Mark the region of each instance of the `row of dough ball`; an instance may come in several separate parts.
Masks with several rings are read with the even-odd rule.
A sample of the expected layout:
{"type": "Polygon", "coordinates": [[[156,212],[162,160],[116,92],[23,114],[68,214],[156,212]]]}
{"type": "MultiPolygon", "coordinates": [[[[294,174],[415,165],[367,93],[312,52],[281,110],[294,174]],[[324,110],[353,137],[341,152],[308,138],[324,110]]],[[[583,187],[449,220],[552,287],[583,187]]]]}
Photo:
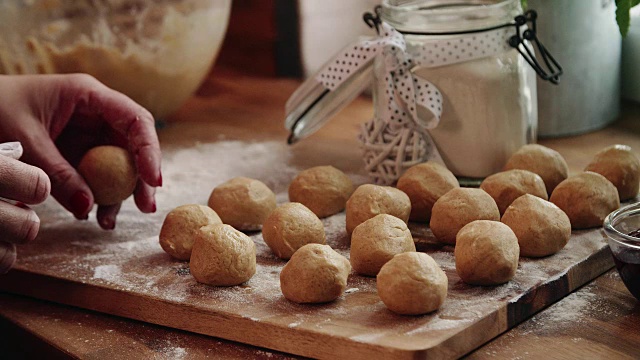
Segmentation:
{"type": "MultiPolygon", "coordinates": [[[[272,190],[263,183],[257,180],[244,177],[236,177],[218,186],[212,191],[207,204],[218,213],[224,223],[228,224],[241,231],[255,231],[261,229],[266,219],[276,207],[276,198],[272,190]]],[[[288,193],[290,201],[299,203],[304,205],[318,217],[323,218],[338,213],[344,209],[347,200],[352,193],[354,187],[350,178],[340,170],[330,166],[318,166],[300,172],[293,180],[289,186],[288,193]]]]}
{"type": "MultiPolygon", "coordinates": [[[[368,233],[362,242],[373,249],[367,252],[360,250],[358,225],[378,213],[387,213],[396,216],[406,223],[408,219],[417,220],[429,220],[431,229],[438,240],[456,245],[456,268],[463,281],[474,284],[487,285],[504,283],[514,276],[520,255],[534,257],[548,256],[561,250],[570,239],[572,223],[574,228],[601,226],[604,216],[619,206],[618,193],[614,185],[602,175],[589,171],[567,179],[567,165],[559,153],[539,145],[528,145],[514,155],[505,168],[513,168],[489,177],[483,182],[480,189],[460,189],[454,175],[444,167],[434,163],[425,163],[412,167],[398,181],[398,189],[369,185],[359,187],[347,203],[347,231],[352,234],[351,262],[357,272],[367,275],[376,270],[384,259],[375,236],[368,233]],[[547,188],[553,193],[552,197],[561,207],[548,201],[547,188]],[[590,210],[596,214],[583,214],[582,209],[590,210]],[[571,220],[562,208],[566,208],[571,215],[571,220]],[[584,178],[593,179],[586,186],[584,178]],[[584,202],[576,207],[575,201],[584,202]],[[518,169],[524,167],[532,170],[518,169]]],[[[638,187],[638,161],[627,146],[613,146],[598,153],[586,170],[598,170],[615,178],[627,178],[617,183],[628,187],[626,196],[636,196],[638,187]]],[[[386,244],[389,249],[397,236],[384,234],[390,241],[386,244]]]]}
{"type": "MultiPolygon", "coordinates": [[[[377,282],[379,296],[390,310],[403,314],[421,314],[436,310],[444,301],[447,291],[447,277],[429,255],[416,252],[411,234],[403,221],[390,215],[382,214],[363,223],[355,231],[357,239],[352,246],[364,251],[365,256],[352,255],[351,262],[324,243],[324,230],[320,221],[315,214],[299,203],[286,203],[277,208],[266,221],[263,232],[269,228],[269,219],[288,219],[284,222],[293,225],[282,232],[289,240],[298,239],[291,243],[283,241],[274,246],[272,242],[267,242],[278,256],[290,259],[280,272],[280,284],[282,293],[288,300],[299,303],[321,303],[335,300],[344,293],[353,262],[360,271],[372,276],[378,275],[377,282]],[[305,235],[310,233],[318,242],[302,243],[305,235]],[[372,247],[366,241],[368,235],[374,236],[376,244],[372,247]],[[307,225],[309,219],[319,222],[319,228],[314,225],[311,230],[307,225]],[[396,238],[386,239],[385,234],[395,235],[396,238]],[[410,251],[413,255],[403,254],[410,251]]],[[[190,272],[198,282],[218,286],[231,286],[247,282],[256,272],[256,252],[254,242],[245,234],[222,222],[215,212],[207,206],[192,204],[178,207],[167,215],[160,234],[160,244],[170,255],[181,254],[179,258],[190,261],[190,272]],[[189,248],[187,238],[193,238],[191,249],[189,248]]]]}

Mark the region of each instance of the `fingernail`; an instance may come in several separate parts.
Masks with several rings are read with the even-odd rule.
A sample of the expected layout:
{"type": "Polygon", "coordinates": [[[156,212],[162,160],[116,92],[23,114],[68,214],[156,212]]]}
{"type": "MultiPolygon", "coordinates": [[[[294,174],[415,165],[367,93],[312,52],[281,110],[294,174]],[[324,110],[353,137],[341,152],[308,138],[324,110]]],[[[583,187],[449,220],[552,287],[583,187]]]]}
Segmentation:
{"type": "Polygon", "coordinates": [[[151,212],[154,213],[155,213],[157,209],[157,208],[155,200],[152,204],[152,208],[151,212]]]}
{"type": "Polygon", "coordinates": [[[113,230],[115,227],[115,221],[116,220],[107,218],[103,220],[103,228],[107,230],[113,230]]]}
{"type": "Polygon", "coordinates": [[[90,203],[90,199],[88,195],[82,191],[78,191],[71,197],[70,202],[71,209],[75,217],[81,220],[85,220],[88,219],[88,215],[90,203]]]}
{"type": "Polygon", "coordinates": [[[158,180],[158,186],[161,187],[162,187],[163,181],[162,175],[163,174],[159,173],[158,180]]]}
{"type": "Polygon", "coordinates": [[[30,209],[29,206],[24,203],[18,201],[18,202],[15,203],[15,207],[16,206],[23,209],[30,209]]]}

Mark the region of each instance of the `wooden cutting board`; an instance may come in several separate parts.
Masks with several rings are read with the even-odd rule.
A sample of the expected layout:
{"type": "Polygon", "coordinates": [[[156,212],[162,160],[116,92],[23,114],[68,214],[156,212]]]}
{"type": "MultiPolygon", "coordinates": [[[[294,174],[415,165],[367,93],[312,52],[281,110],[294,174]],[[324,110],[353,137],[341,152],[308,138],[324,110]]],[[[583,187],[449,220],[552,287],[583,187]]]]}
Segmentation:
{"type": "MultiPolygon", "coordinates": [[[[497,287],[470,286],[461,282],[455,271],[453,248],[437,244],[428,228],[420,224],[410,224],[419,251],[429,252],[445,271],[449,280],[448,297],[441,309],[432,314],[421,316],[399,316],[387,310],[376,294],[375,279],[351,274],[345,294],[335,302],[321,305],[297,305],[284,299],[279,289],[279,273],[285,262],[272,255],[259,233],[250,234],[257,244],[258,265],[256,275],[243,286],[223,288],[200,285],[190,276],[188,263],[173,260],[160,249],[157,236],[166,212],[179,205],[189,203],[205,203],[214,186],[234,176],[242,175],[261,179],[275,191],[279,202],[287,201],[286,188],[299,169],[286,145],[274,142],[249,143],[237,141],[222,141],[186,148],[165,149],[164,168],[165,185],[158,193],[158,214],[140,215],[130,199],[125,203],[118,219],[117,229],[112,232],[100,230],[94,221],[78,222],[52,200],[37,208],[43,223],[37,242],[19,247],[19,260],[14,270],[0,278],[0,289],[11,292],[282,351],[316,358],[385,359],[451,358],[460,356],[474,349],[611,268],[613,264],[603,232],[599,229],[574,232],[568,245],[559,253],[543,259],[521,259],[516,276],[511,282],[497,287]]],[[[323,220],[329,244],[345,256],[349,255],[349,239],[344,228],[345,217],[342,213],[323,220]]],[[[359,184],[366,180],[359,174],[348,174],[359,184]]]]}

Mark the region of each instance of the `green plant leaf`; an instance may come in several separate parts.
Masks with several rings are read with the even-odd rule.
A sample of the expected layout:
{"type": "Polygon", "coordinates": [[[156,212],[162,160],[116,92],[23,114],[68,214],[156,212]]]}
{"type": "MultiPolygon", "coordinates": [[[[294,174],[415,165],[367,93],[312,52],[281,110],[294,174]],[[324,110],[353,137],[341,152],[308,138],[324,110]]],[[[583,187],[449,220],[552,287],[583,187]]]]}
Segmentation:
{"type": "Polygon", "coordinates": [[[632,1],[637,4],[639,0],[617,0],[615,1],[616,7],[616,20],[619,27],[619,31],[624,38],[628,32],[630,24],[630,10],[632,6],[632,1]]]}

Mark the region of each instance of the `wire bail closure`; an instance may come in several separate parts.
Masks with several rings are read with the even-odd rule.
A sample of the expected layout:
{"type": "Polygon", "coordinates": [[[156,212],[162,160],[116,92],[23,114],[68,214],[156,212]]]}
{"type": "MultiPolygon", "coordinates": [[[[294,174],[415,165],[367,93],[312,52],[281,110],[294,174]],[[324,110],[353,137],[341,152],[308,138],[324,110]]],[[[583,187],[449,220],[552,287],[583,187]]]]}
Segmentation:
{"type": "Polygon", "coordinates": [[[537,24],[536,26],[537,12],[534,10],[529,10],[522,15],[515,17],[515,22],[516,34],[509,39],[509,45],[517,50],[527,62],[536,72],[541,79],[548,81],[556,85],[559,83],[559,78],[564,71],[560,65],[539,40],[537,36],[537,24]],[[524,41],[530,41],[534,43],[545,64],[548,71],[546,71],[537,59],[535,54],[524,41]],[[532,26],[522,32],[521,27],[528,24],[529,22],[532,26]]]}
{"type": "MultiPolygon", "coordinates": [[[[514,26],[516,34],[508,38],[508,44],[512,47],[516,49],[542,80],[548,81],[556,85],[559,84],[559,78],[563,74],[563,70],[561,66],[540,41],[537,36],[537,26],[536,21],[538,16],[536,10],[528,10],[524,14],[516,16],[513,22],[488,28],[465,31],[443,32],[422,32],[404,31],[398,30],[401,34],[418,35],[458,35],[484,32],[514,26]],[[525,41],[533,42],[546,68],[540,63],[536,57],[535,52],[525,41]],[[530,24],[527,29],[523,31],[522,26],[530,24]]],[[[382,21],[380,16],[381,6],[375,6],[373,13],[368,12],[363,15],[363,20],[369,27],[374,28],[379,35],[382,21]]]]}

